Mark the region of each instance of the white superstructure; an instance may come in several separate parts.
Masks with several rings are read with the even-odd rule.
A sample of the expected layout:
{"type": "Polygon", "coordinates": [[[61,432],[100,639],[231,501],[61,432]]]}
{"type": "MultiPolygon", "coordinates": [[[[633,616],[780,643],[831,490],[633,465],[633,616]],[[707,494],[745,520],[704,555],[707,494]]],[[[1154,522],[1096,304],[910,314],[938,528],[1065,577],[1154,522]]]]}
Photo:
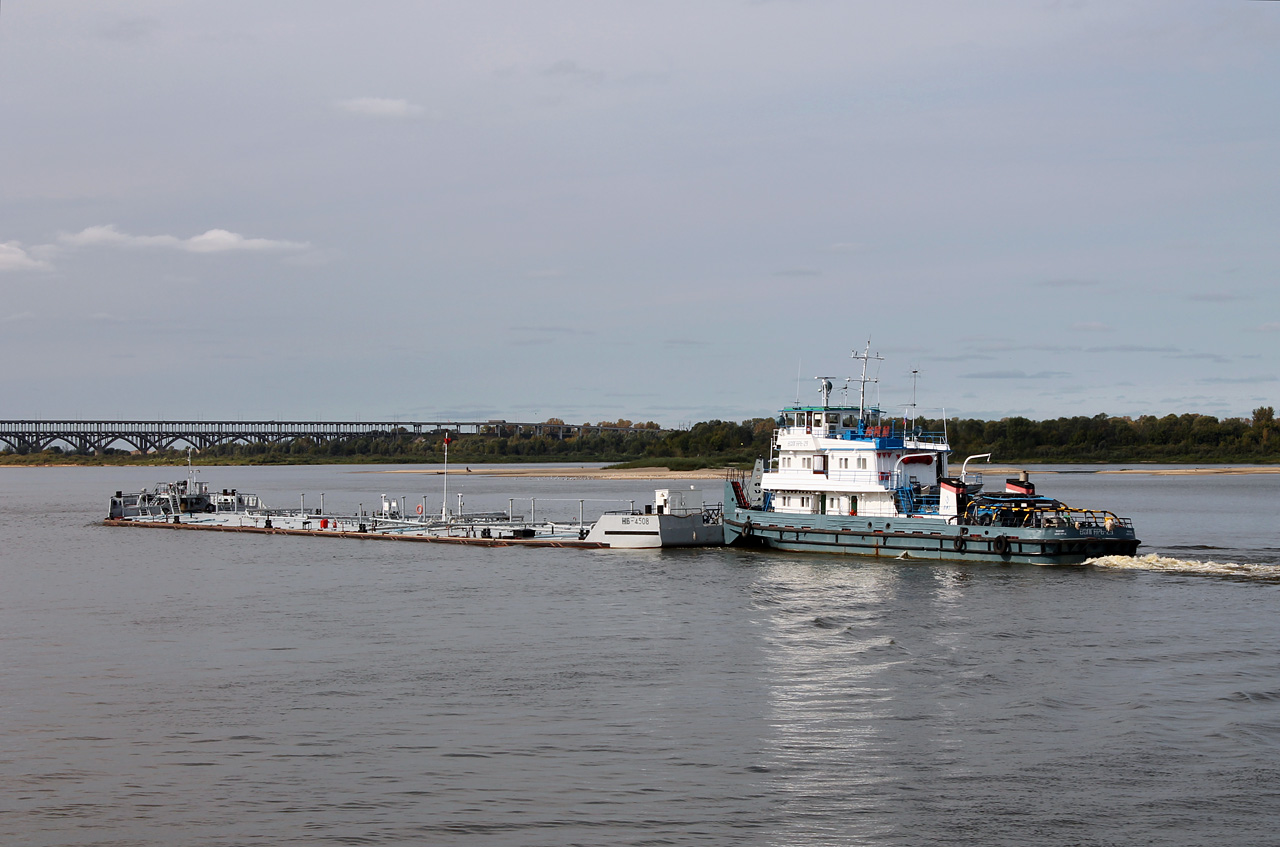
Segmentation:
{"type": "MultiPolygon", "coordinates": [[[[858,405],[831,405],[833,384],[827,377],[818,377],[821,403],[817,406],[797,404],[782,410],[777,419],[771,459],[760,480],[764,508],[777,513],[890,517],[908,513],[937,512],[942,480],[948,476],[949,446],[944,433],[925,433],[904,418],[900,429],[877,408],[866,405],[867,362],[880,359],[868,352],[853,355],[863,363],[858,405]]],[[[956,515],[954,499],[950,515],[956,515]]]]}

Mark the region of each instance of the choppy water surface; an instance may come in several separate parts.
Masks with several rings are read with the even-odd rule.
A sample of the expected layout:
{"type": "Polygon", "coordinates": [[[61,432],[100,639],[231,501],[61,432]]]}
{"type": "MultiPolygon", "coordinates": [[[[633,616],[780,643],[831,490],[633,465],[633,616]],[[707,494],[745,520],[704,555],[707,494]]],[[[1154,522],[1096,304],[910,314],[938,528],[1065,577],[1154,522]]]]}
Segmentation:
{"type": "MultiPolygon", "coordinates": [[[[494,549],[113,529],[96,526],[110,493],[167,477],[156,470],[0,469],[0,632],[4,653],[0,836],[7,845],[481,844],[1050,845],[1280,843],[1280,664],[1275,645],[1280,568],[1272,507],[1280,477],[1037,476],[1043,492],[1133,515],[1146,557],[1072,568],[898,563],[724,550],[645,553],[494,549]]],[[[258,491],[283,507],[325,491],[330,508],[372,504],[383,490],[438,500],[438,479],[382,476],[333,468],[206,470],[209,483],[258,491]]],[[[504,508],[513,485],[564,516],[577,515],[576,497],[649,498],[650,483],[460,479],[470,508],[504,508]]]]}

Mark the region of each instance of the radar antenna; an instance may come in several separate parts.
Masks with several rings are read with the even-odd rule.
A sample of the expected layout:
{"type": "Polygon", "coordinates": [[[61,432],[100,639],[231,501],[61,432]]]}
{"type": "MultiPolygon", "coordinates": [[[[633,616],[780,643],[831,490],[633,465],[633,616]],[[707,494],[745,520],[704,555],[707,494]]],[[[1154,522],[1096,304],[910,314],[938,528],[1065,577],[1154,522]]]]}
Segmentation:
{"type": "Polygon", "coordinates": [[[823,408],[829,406],[829,401],[830,395],[833,389],[833,385],[831,381],[832,377],[818,376],[814,378],[821,381],[819,390],[820,390],[823,408]]]}

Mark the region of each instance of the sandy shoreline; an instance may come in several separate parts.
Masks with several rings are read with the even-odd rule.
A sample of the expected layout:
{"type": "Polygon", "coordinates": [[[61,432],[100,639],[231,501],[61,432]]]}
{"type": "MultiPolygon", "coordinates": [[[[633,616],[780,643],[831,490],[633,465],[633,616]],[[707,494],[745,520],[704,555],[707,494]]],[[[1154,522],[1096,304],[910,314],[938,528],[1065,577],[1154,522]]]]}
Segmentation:
{"type": "MultiPolygon", "coordinates": [[[[622,469],[555,467],[544,467],[534,466],[515,468],[505,467],[495,468],[478,465],[468,469],[449,470],[450,476],[495,476],[499,477],[610,480],[651,480],[674,479],[701,480],[725,478],[729,469],[704,469],[692,471],[672,471],[663,467],[622,469]]],[[[373,473],[442,475],[443,471],[439,469],[394,469],[396,470],[367,471],[373,473]]]]}
{"type": "MultiPolygon", "coordinates": [[[[1034,465],[1018,466],[995,466],[970,464],[969,474],[980,473],[987,477],[995,478],[1015,477],[1025,469],[1031,476],[1057,474],[1119,474],[1172,476],[1187,475],[1224,475],[1275,474],[1280,473],[1280,466],[1219,466],[1155,467],[1145,468],[1139,465],[1123,467],[1101,466],[1095,469],[1089,467],[1055,468],[1034,465]]],[[[957,465],[953,463],[950,470],[957,474],[957,465]]]]}
{"type": "Polygon", "coordinates": [[[1240,467],[1200,467],[1145,469],[1138,467],[1102,470],[1097,473],[1118,474],[1184,475],[1231,475],[1254,474],[1275,474],[1280,473],[1280,466],[1244,466],[1240,467]]]}
{"type": "MultiPolygon", "coordinates": [[[[532,465],[515,468],[477,465],[469,469],[450,469],[449,475],[494,476],[498,477],[612,480],[701,480],[724,479],[727,475],[738,471],[728,468],[673,471],[663,467],[620,469],[532,465]]],[[[1060,469],[1048,469],[1037,465],[1013,466],[971,465],[970,472],[993,478],[1015,477],[1024,469],[1032,475],[1065,474],[1142,474],[1163,476],[1280,474],[1280,465],[1250,466],[1200,466],[1145,468],[1140,466],[1060,469]]],[[[371,465],[331,465],[357,473],[443,475],[443,470],[436,468],[383,470],[371,465]]],[[[0,470],[8,468],[14,469],[84,467],[89,468],[114,467],[181,467],[160,465],[136,466],[127,465],[29,464],[0,464],[0,470]]],[[[263,467],[252,465],[196,465],[201,469],[216,468],[263,467]]],[[[958,474],[958,464],[952,463],[952,471],[958,474]]],[[[280,466],[281,467],[310,467],[310,465],[280,466]]]]}
{"type": "MultiPolygon", "coordinates": [[[[496,468],[477,465],[468,470],[449,470],[451,475],[476,475],[505,477],[613,480],[662,480],[666,479],[691,480],[724,479],[732,469],[703,469],[691,471],[672,471],[662,467],[621,469],[528,466],[517,468],[504,467],[496,468]]],[[[1142,474],[1166,476],[1187,475],[1215,475],[1280,474],[1280,466],[1228,466],[1214,467],[1152,468],[1133,467],[1060,470],[1043,469],[1033,465],[1024,467],[971,465],[970,472],[993,478],[1015,477],[1024,469],[1032,475],[1067,473],[1142,474]]],[[[364,471],[371,473],[440,475],[444,472],[437,468],[420,470],[414,469],[372,470],[364,471]]]]}

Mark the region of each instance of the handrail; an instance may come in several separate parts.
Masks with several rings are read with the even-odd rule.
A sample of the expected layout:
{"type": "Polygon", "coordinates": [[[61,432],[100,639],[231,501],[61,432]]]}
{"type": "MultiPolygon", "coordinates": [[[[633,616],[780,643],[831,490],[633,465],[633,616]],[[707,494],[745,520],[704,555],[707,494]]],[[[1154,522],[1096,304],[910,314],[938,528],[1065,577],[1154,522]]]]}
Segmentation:
{"type": "Polygon", "coordinates": [[[895,463],[891,472],[896,480],[900,471],[899,469],[906,459],[917,457],[927,457],[931,459],[935,456],[933,453],[922,453],[907,453],[899,457],[895,463]]]}

